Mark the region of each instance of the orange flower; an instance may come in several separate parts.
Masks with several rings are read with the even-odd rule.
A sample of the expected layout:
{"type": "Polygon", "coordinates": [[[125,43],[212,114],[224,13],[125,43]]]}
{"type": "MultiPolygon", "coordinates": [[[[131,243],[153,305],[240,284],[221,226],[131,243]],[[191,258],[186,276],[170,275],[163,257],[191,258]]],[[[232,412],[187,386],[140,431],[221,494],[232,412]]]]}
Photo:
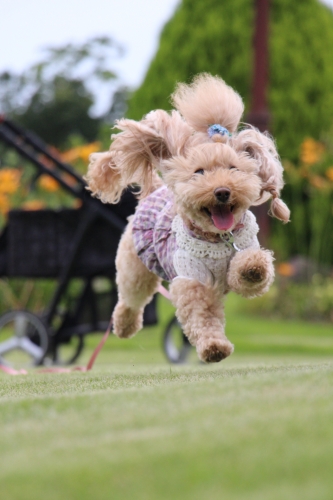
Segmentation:
{"type": "Polygon", "coordinates": [[[4,168],[0,170],[0,193],[5,194],[13,194],[19,189],[21,173],[18,169],[4,168]]]}
{"type": "Polygon", "coordinates": [[[101,146],[100,142],[97,141],[92,143],[81,146],[76,147],[69,150],[61,154],[61,159],[66,162],[72,162],[78,159],[82,159],[84,162],[88,162],[90,154],[91,154],[99,150],[101,146]]]}
{"type": "Polygon", "coordinates": [[[277,270],[280,275],[286,277],[290,277],[294,276],[295,272],[293,265],[287,262],[282,262],[277,266],[277,270]]]}
{"type": "Polygon", "coordinates": [[[80,148],[73,148],[69,150],[64,152],[65,153],[61,153],[61,160],[64,162],[70,163],[74,161],[79,158],[78,149],[80,148]]]}
{"type": "Polygon", "coordinates": [[[38,200],[29,200],[31,201],[27,201],[21,205],[24,210],[26,210],[32,211],[44,209],[45,205],[42,201],[38,200]]]}
{"type": "Polygon", "coordinates": [[[320,161],[325,150],[324,145],[321,143],[311,138],[306,138],[301,145],[300,160],[307,165],[311,165],[316,163],[320,161]]]}
{"type": "Polygon", "coordinates": [[[39,177],[38,182],[39,186],[46,191],[53,192],[57,191],[59,188],[59,184],[55,179],[50,176],[46,174],[44,174],[39,177]]]}
{"type": "Polygon", "coordinates": [[[333,181],[333,166],[329,167],[326,171],[326,176],[329,180],[333,181]]]}
{"type": "Polygon", "coordinates": [[[4,215],[7,213],[10,207],[10,203],[8,197],[4,194],[0,192],[0,213],[4,215]]]}
{"type": "Polygon", "coordinates": [[[310,177],[309,182],[310,180],[311,185],[318,189],[324,189],[328,187],[328,184],[326,180],[322,177],[318,175],[314,175],[310,177]]]}
{"type": "Polygon", "coordinates": [[[100,142],[94,142],[81,147],[80,156],[80,157],[83,161],[88,162],[91,154],[98,151],[99,150],[101,146],[100,142]]]}

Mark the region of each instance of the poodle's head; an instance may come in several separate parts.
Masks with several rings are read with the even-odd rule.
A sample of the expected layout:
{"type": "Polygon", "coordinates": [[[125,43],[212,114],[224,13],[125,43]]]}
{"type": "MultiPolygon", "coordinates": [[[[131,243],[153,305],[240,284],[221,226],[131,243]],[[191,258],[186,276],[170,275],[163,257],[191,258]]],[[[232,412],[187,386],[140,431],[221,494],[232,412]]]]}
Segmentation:
{"type": "Polygon", "coordinates": [[[176,110],[169,114],[160,110],[152,112],[139,122],[121,119],[116,125],[122,132],[116,135],[109,152],[93,159],[88,177],[92,190],[106,201],[116,202],[126,185],[140,183],[143,196],[159,185],[159,178],[155,175],[157,171],[174,195],[178,213],[191,224],[206,232],[232,231],[241,221],[243,213],[252,205],[260,205],[272,196],[271,214],[286,223],[289,219],[289,210],[279,197],[283,184],[283,170],[273,140],[268,136],[249,126],[237,132],[244,106],[239,95],[220,78],[205,74],[197,76],[191,84],[179,84],[171,98],[176,110]]]}
{"type": "Polygon", "coordinates": [[[255,204],[261,196],[262,182],[259,176],[259,168],[256,162],[245,152],[238,152],[228,144],[217,142],[200,144],[189,149],[186,155],[173,157],[162,162],[163,176],[166,183],[173,192],[179,214],[192,225],[198,227],[203,231],[217,233],[221,231],[232,231],[241,220],[244,213],[250,206],[255,204]]]}

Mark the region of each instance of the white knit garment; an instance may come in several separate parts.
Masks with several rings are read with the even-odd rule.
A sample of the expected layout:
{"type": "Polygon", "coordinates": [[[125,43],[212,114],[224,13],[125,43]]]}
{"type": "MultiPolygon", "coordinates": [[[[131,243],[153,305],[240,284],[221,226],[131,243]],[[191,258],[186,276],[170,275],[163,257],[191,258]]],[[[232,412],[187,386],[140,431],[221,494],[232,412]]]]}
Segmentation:
{"type": "MultiPolygon", "coordinates": [[[[213,243],[193,237],[188,233],[180,216],[178,214],[174,219],[172,225],[172,231],[176,233],[177,250],[174,255],[173,261],[177,276],[175,279],[180,278],[194,279],[199,281],[204,284],[212,284],[217,282],[219,286],[224,290],[226,289],[226,279],[229,263],[236,251],[235,249],[230,247],[223,239],[217,243],[213,243]]],[[[234,240],[236,245],[241,251],[250,248],[259,248],[259,243],[256,235],[259,230],[255,217],[252,212],[247,211],[243,219],[244,227],[236,231],[234,235],[234,240]]]]}

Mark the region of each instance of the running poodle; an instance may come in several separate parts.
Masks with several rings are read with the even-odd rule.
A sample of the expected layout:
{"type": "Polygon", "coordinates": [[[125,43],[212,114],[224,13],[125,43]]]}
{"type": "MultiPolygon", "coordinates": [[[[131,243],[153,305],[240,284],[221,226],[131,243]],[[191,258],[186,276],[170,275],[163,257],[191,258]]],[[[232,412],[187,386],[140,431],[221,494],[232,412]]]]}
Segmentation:
{"type": "Polygon", "coordinates": [[[249,126],[237,132],[244,107],[240,96],[221,79],[207,74],[199,74],[190,85],[179,84],[171,98],[176,109],[169,114],[162,110],[152,111],[139,122],[127,119],[120,119],[115,126],[122,132],[115,135],[109,151],[92,155],[87,177],[90,190],[105,203],[116,203],[128,185],[140,185],[140,202],[120,242],[116,260],[119,299],[113,314],[113,330],[118,337],[129,338],[141,329],[144,306],[149,303],[162,280],[170,282],[170,294],[177,316],[190,343],[195,346],[200,360],[207,362],[218,362],[233,353],[233,346],[225,335],[225,323],[223,309],[223,296],[231,290],[249,299],[266,293],[274,278],[273,252],[261,248],[257,240],[258,226],[249,207],[262,204],[272,196],[271,214],[286,223],[291,212],[279,197],[283,184],[283,171],[274,143],[270,137],[249,126]]]}

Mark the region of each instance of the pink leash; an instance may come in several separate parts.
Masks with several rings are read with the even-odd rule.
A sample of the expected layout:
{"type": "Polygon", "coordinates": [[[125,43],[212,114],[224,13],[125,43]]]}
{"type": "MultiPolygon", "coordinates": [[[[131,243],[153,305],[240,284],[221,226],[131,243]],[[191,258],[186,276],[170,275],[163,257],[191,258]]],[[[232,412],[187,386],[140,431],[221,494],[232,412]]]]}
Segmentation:
{"type": "Polygon", "coordinates": [[[169,292],[166,288],[161,285],[159,285],[158,290],[158,292],[166,298],[171,301],[171,296],[169,292]]]}
{"type": "MultiPolygon", "coordinates": [[[[112,320],[111,319],[108,327],[101,340],[93,352],[86,366],[76,366],[72,368],[52,367],[39,369],[36,373],[69,373],[74,371],[87,372],[92,369],[96,359],[103,347],[110,334],[112,326],[112,320]]],[[[10,367],[0,364],[0,370],[10,375],[27,375],[28,373],[25,369],[16,370],[10,367]]],[[[170,300],[170,295],[167,289],[160,285],[157,291],[162,294],[166,298],[170,300]]]]}
{"type": "Polygon", "coordinates": [[[10,367],[4,365],[0,365],[0,370],[10,375],[18,375],[22,374],[26,375],[28,372],[25,370],[24,369],[16,370],[10,367]]]}
{"type": "Polygon", "coordinates": [[[97,346],[94,350],[86,366],[76,366],[72,368],[51,367],[38,370],[39,373],[68,373],[74,371],[88,372],[92,369],[96,359],[103,347],[105,343],[109,336],[111,330],[112,324],[112,320],[110,320],[108,327],[102,338],[97,346]]]}

